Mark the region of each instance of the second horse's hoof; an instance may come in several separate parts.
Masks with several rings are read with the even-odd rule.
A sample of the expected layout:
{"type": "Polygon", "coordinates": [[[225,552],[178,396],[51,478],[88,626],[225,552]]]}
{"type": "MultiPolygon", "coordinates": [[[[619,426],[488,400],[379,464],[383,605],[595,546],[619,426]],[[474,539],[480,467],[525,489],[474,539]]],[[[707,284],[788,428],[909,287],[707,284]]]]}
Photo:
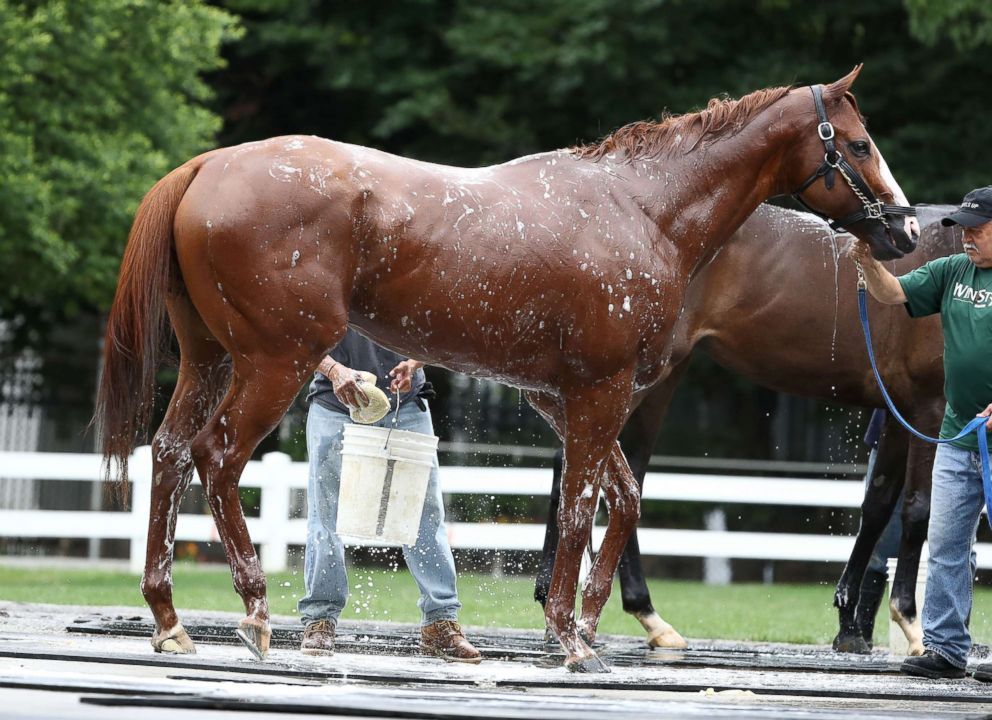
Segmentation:
{"type": "Polygon", "coordinates": [[[862,636],[858,635],[851,635],[843,636],[838,634],[835,638],[832,644],[833,649],[838,652],[856,654],[870,654],[872,650],[862,636]]]}
{"type": "Polygon", "coordinates": [[[569,671],[579,673],[601,674],[610,673],[610,668],[596,655],[595,654],[582,658],[577,658],[566,661],[566,667],[569,671]]]}

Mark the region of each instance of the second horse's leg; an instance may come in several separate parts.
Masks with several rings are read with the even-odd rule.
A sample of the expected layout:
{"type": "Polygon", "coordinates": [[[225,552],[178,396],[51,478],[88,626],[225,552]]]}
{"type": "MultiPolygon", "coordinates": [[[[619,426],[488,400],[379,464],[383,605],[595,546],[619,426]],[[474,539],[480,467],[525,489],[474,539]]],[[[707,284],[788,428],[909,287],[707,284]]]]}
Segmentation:
{"type": "Polygon", "coordinates": [[[902,536],[900,542],[899,557],[889,605],[891,619],[900,626],[909,644],[909,656],[924,654],[922,627],[916,602],[917,579],[922,548],[927,536],[930,513],[930,494],[933,463],[937,447],[911,437],[907,463],[906,486],[902,512],[902,536]]]}
{"type": "Polygon", "coordinates": [[[875,455],[875,460],[869,469],[866,491],[862,505],[861,522],[851,555],[839,581],[834,596],[834,606],[838,609],[839,629],[832,646],[836,651],[867,654],[870,650],[859,629],[856,616],[861,586],[871,555],[889,520],[904,483],[906,434],[892,423],[887,422],[875,455]]]}

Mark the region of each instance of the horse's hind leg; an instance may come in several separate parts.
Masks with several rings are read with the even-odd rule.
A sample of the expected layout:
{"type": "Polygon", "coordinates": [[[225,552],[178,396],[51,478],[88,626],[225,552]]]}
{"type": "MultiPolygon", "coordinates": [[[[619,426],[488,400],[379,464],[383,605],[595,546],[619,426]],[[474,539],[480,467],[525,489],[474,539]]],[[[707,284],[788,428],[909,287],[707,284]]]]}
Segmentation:
{"type": "Polygon", "coordinates": [[[195,653],[195,647],[177,617],[172,598],[172,570],[175,530],[180,501],[192,478],[193,465],[189,449],[192,439],[206,422],[221,393],[226,387],[229,376],[225,350],[213,339],[185,297],[172,297],[169,302],[169,313],[180,344],[181,358],[177,385],[163,421],[152,442],[153,468],[146,560],[141,589],[155,619],[156,629],[151,641],[156,652],[195,653]]]}
{"type": "Polygon", "coordinates": [[[301,349],[299,356],[274,358],[259,353],[248,356],[236,356],[230,389],[205,428],[194,439],[192,447],[193,459],[205,488],[207,499],[230,565],[235,589],[243,601],[247,616],[239,623],[238,636],[259,660],[266,655],[271,635],[264,574],[248,533],[238,491],[238,483],[244,467],[257,445],[280,421],[306,378],[319,361],[319,354],[308,358],[301,349]]]}
{"type": "Polygon", "coordinates": [[[872,553],[890,518],[904,484],[905,472],[906,435],[892,422],[887,421],[878,446],[875,462],[871,470],[862,506],[861,522],[851,555],[835,590],[834,605],[838,610],[839,620],[839,631],[833,642],[833,648],[838,651],[864,654],[871,652],[859,629],[856,617],[861,587],[872,553]]]}
{"type": "MultiPolygon", "coordinates": [[[[907,639],[909,655],[920,655],[924,653],[922,628],[916,601],[916,587],[922,547],[927,535],[930,511],[932,472],[936,446],[914,438],[910,438],[906,475],[906,486],[902,515],[902,532],[897,568],[893,582],[889,608],[891,619],[899,625],[907,639]]],[[[938,427],[943,412],[938,408],[934,413],[935,421],[931,426],[938,427]]]]}

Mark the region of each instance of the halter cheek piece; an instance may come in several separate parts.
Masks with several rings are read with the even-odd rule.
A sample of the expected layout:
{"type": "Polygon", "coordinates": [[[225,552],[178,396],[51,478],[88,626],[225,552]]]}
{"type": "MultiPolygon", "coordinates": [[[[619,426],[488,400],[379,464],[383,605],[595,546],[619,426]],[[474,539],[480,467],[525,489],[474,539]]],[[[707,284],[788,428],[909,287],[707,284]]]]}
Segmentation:
{"type": "Polygon", "coordinates": [[[825,151],[824,161],[817,169],[792,195],[801,205],[811,212],[829,221],[831,230],[838,231],[863,220],[877,220],[888,228],[887,215],[916,216],[916,209],[912,207],[883,204],[857,171],[851,166],[836,148],[834,127],[828,120],[822,96],[822,88],[818,85],[810,86],[818,119],[817,134],[823,143],[825,151]],[[862,204],[862,209],[832,222],[829,217],[813,208],[804,201],[800,195],[820,178],[824,179],[825,187],[829,190],[833,190],[835,179],[835,171],[839,173],[862,204]]]}

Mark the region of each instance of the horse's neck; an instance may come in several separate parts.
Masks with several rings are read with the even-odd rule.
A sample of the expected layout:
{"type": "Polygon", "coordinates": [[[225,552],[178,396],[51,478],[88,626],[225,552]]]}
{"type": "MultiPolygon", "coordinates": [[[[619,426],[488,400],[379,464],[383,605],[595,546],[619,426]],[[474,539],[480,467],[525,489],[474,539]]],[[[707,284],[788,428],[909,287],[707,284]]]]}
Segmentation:
{"type": "Polygon", "coordinates": [[[784,191],[779,185],[788,131],[760,121],[760,116],[734,136],[720,139],[680,157],[635,161],[631,168],[645,211],[659,229],[659,240],[675,253],[678,265],[687,276],[712,258],[762,201],[784,191]]]}

